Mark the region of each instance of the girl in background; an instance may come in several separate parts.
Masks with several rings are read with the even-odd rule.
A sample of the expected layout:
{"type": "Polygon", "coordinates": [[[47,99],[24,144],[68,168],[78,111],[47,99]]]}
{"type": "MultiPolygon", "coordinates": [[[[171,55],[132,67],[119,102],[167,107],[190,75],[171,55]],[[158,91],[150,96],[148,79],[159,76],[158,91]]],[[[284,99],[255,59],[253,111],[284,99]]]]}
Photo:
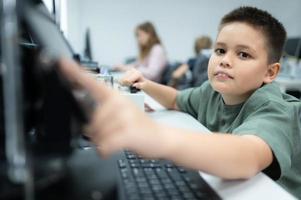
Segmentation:
{"type": "Polygon", "coordinates": [[[131,68],[135,68],[139,70],[145,77],[153,81],[160,82],[162,73],[167,65],[167,58],[166,53],[163,47],[154,27],[151,22],[146,22],[137,26],[135,31],[139,49],[139,56],[136,61],[130,64],[126,65],[118,65],[114,68],[120,71],[125,71],[131,68]]]}

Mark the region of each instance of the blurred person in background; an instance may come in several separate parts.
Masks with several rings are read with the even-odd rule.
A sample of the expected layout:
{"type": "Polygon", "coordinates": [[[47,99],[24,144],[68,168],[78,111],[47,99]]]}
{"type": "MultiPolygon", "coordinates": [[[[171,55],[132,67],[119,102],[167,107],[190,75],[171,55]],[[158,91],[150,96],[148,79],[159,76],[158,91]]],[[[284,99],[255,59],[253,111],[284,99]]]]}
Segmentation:
{"type": "Polygon", "coordinates": [[[135,32],[138,44],[139,51],[139,55],[135,61],[131,63],[126,65],[122,64],[114,66],[113,69],[120,71],[125,71],[131,68],[135,68],[141,72],[144,76],[150,80],[157,82],[160,82],[162,74],[164,70],[167,65],[167,58],[165,50],[162,45],[154,26],[151,22],[144,22],[136,27],[135,32]]]}

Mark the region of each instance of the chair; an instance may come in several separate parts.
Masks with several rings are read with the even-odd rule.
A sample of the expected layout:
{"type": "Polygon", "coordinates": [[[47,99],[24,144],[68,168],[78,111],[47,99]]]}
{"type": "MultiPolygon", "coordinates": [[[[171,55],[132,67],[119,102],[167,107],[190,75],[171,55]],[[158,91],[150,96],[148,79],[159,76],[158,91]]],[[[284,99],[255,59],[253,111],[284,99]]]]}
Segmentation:
{"type": "Polygon", "coordinates": [[[161,79],[160,82],[161,84],[168,85],[169,81],[170,82],[173,71],[177,69],[181,64],[180,62],[176,62],[172,63],[168,63],[163,72],[162,73],[161,79]]]}
{"type": "Polygon", "coordinates": [[[200,86],[201,84],[207,80],[208,80],[207,69],[208,69],[209,57],[206,55],[201,54],[197,59],[194,67],[192,71],[192,75],[191,86],[194,87],[200,86]]]}
{"type": "Polygon", "coordinates": [[[208,55],[200,54],[196,59],[195,63],[192,69],[192,70],[187,73],[188,75],[183,78],[183,79],[179,81],[178,86],[177,86],[179,90],[186,89],[186,88],[195,87],[199,86],[208,79],[207,71],[209,59],[210,56],[208,55]]]}

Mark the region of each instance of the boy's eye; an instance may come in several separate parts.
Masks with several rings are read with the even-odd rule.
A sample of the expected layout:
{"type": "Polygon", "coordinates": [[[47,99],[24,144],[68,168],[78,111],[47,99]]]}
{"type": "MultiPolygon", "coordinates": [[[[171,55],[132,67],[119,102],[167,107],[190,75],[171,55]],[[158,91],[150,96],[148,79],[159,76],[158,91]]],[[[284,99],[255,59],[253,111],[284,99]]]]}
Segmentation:
{"type": "Polygon", "coordinates": [[[247,59],[252,57],[247,53],[245,52],[239,52],[239,57],[242,59],[247,59]]]}
{"type": "Polygon", "coordinates": [[[226,51],[225,50],[221,48],[217,48],[216,50],[215,48],[215,52],[218,56],[219,55],[225,54],[226,51]]]}

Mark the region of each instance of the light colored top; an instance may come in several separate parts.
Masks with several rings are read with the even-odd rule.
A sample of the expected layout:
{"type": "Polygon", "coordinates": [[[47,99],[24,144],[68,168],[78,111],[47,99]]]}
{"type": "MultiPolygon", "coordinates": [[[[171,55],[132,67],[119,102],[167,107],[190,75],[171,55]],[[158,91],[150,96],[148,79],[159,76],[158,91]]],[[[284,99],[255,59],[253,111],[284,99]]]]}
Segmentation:
{"type": "Polygon", "coordinates": [[[136,67],[143,75],[145,77],[150,80],[158,82],[160,82],[162,74],[164,70],[167,65],[167,58],[166,53],[164,49],[160,44],[157,44],[152,47],[150,52],[148,56],[143,60],[136,63],[136,67]]]}
{"type": "Polygon", "coordinates": [[[283,187],[299,198],[301,198],[301,138],[300,115],[301,104],[299,100],[289,95],[281,93],[279,87],[274,83],[268,84],[258,89],[251,95],[247,101],[241,104],[232,106],[225,105],[221,96],[218,92],[214,91],[209,82],[205,82],[201,87],[184,90],[177,97],[177,105],[181,110],[190,114],[198,120],[211,131],[227,133],[238,135],[243,135],[250,134],[258,136],[268,144],[272,150],[274,155],[274,160],[272,164],[263,171],[283,187]]]}

